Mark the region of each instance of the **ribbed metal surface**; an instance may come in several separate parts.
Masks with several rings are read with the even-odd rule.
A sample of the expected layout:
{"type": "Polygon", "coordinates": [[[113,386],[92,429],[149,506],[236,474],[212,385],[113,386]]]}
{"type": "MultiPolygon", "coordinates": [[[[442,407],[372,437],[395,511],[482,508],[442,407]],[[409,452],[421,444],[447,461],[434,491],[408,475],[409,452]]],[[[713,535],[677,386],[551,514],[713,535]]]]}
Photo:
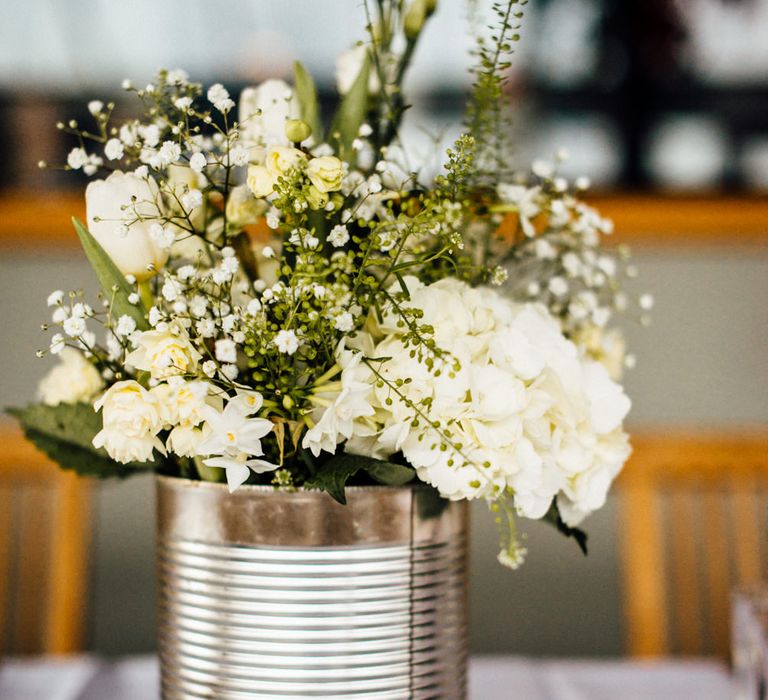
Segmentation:
{"type": "Polygon", "coordinates": [[[336,698],[340,700],[460,700],[465,697],[466,635],[466,505],[453,503],[438,512],[422,507],[423,489],[349,489],[346,510],[321,493],[279,494],[253,486],[250,501],[238,490],[235,504],[196,486],[183,493],[184,481],[160,479],[158,493],[159,515],[158,564],[160,579],[159,640],[164,700],[214,698],[221,700],[336,698]],[[293,545],[269,546],[262,524],[274,521],[274,508],[280,510],[282,536],[290,528],[301,533],[293,545]],[[199,518],[232,520],[214,525],[213,533],[229,532],[231,541],[218,541],[201,529],[188,536],[198,494],[199,518]],[[247,514],[253,530],[233,533],[234,521],[247,514]],[[293,517],[323,525],[310,531],[290,522],[293,517]],[[218,513],[215,503],[227,503],[228,513],[218,513]],[[380,518],[376,513],[377,503],[385,511],[380,518]],[[332,545],[335,538],[344,539],[343,545],[332,545]]]}

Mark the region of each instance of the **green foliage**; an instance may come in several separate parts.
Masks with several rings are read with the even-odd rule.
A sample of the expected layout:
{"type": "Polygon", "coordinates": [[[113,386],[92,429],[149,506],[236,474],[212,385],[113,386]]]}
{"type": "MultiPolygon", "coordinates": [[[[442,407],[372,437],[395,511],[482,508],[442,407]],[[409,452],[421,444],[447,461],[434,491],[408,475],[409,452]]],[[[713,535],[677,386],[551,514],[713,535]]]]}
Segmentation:
{"type": "Polygon", "coordinates": [[[85,253],[98,279],[106,299],[111,302],[110,307],[116,319],[123,315],[131,317],[136,323],[136,328],[141,331],[148,330],[149,326],[145,316],[146,312],[141,303],[133,304],[129,301],[129,297],[134,291],[110,257],[87,229],[83,225],[80,221],[73,217],[72,221],[85,253]]]}
{"type": "Polygon", "coordinates": [[[84,403],[76,404],[61,404],[54,406],[35,404],[22,408],[12,408],[7,411],[19,420],[26,436],[35,446],[65,469],[71,469],[82,475],[101,477],[125,477],[138,470],[153,469],[158,465],[154,462],[142,463],[120,464],[111,459],[104,450],[93,447],[92,440],[102,426],[101,416],[95,412],[92,405],[84,403]]]}
{"type": "Polygon", "coordinates": [[[415,476],[415,471],[411,468],[368,457],[342,453],[334,456],[324,463],[315,475],[305,482],[305,487],[325,491],[338,502],[342,505],[346,505],[345,487],[349,479],[362,470],[379,483],[391,486],[401,486],[411,481],[415,476]]]}
{"type": "Polygon", "coordinates": [[[328,142],[345,160],[353,162],[352,142],[358,135],[359,130],[365,119],[368,107],[368,89],[370,69],[370,57],[366,54],[359,73],[349,91],[344,97],[338,107],[329,131],[328,142]]]}
{"type": "Polygon", "coordinates": [[[544,517],[543,520],[555,526],[558,531],[565,536],[574,539],[582,553],[586,556],[588,553],[587,541],[588,537],[586,533],[579,528],[568,526],[563,520],[557,506],[556,502],[553,502],[550,508],[544,517]]]}
{"type": "Polygon", "coordinates": [[[301,118],[311,127],[315,142],[318,143],[322,140],[322,125],[317,102],[317,96],[315,84],[312,77],[300,62],[296,61],[294,65],[295,92],[299,102],[301,118]]]}
{"type": "Polygon", "coordinates": [[[465,119],[466,129],[475,137],[477,175],[479,180],[499,181],[499,176],[508,168],[509,154],[508,132],[509,128],[504,91],[506,79],[505,74],[512,65],[508,58],[513,52],[513,43],[519,40],[518,29],[524,12],[513,10],[526,4],[526,0],[507,0],[507,3],[495,2],[492,8],[496,18],[495,25],[489,27],[492,36],[478,35],[474,54],[478,62],[471,71],[474,77],[474,81],[465,119]]]}

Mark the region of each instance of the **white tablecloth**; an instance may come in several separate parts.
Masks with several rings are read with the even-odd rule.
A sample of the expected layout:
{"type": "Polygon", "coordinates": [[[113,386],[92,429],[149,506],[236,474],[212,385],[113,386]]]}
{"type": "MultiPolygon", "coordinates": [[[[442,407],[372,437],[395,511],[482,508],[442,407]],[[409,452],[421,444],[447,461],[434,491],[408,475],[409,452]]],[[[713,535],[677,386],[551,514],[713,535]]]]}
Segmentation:
{"type": "MultiPolygon", "coordinates": [[[[724,666],[710,661],[664,661],[649,663],[608,660],[537,660],[515,657],[481,657],[472,659],[470,670],[470,700],[728,700],[732,699],[730,678],[724,666]]],[[[159,697],[157,660],[151,656],[108,661],[86,656],[63,660],[39,658],[29,660],[11,659],[0,663],[0,700],[154,700],[159,697]]]]}

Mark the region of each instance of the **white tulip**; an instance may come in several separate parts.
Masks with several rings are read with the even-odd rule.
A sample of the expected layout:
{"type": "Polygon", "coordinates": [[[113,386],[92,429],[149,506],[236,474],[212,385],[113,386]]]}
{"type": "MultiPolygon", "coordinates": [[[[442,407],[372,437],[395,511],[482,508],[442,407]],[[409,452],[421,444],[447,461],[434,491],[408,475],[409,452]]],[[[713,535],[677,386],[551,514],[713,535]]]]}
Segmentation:
{"type": "Polygon", "coordinates": [[[157,201],[158,197],[158,186],[152,177],[141,178],[134,174],[116,171],[105,180],[95,180],[86,187],[87,222],[89,230],[124,275],[133,275],[139,282],[148,279],[165,266],[170,251],[161,247],[153,238],[150,231],[159,213],[157,201]]]}

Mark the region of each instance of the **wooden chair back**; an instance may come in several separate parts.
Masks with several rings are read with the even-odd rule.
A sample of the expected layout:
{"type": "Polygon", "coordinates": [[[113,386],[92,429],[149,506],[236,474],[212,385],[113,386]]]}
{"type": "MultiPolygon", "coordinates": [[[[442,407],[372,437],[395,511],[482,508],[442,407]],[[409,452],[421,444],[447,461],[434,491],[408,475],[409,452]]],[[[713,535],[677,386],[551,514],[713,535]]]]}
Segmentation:
{"type": "Polygon", "coordinates": [[[35,653],[58,654],[79,651],[82,647],[86,606],[89,535],[89,482],[70,472],[62,470],[26,441],[18,429],[0,427],[0,655],[35,653]]]}
{"type": "Polygon", "coordinates": [[[738,434],[694,433],[639,435],[633,438],[634,453],[617,483],[620,495],[621,553],[627,650],[632,656],[689,655],[714,655],[727,660],[729,652],[729,629],[730,595],[735,586],[765,581],[768,570],[768,430],[763,429],[738,434]]]}

